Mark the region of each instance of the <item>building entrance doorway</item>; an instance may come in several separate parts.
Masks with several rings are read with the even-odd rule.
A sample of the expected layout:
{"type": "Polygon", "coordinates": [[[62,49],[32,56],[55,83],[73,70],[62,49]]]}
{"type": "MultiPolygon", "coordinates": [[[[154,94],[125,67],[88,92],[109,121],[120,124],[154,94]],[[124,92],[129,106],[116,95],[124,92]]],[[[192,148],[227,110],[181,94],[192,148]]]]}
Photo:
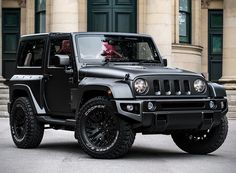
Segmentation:
{"type": "Polygon", "coordinates": [[[208,64],[209,80],[216,82],[222,77],[222,64],[223,44],[223,11],[221,10],[209,10],[209,18],[208,23],[209,21],[208,30],[208,64]]]}
{"type": "Polygon", "coordinates": [[[2,70],[3,70],[2,74],[4,78],[9,79],[14,73],[15,66],[16,60],[16,54],[18,43],[20,36],[20,9],[18,8],[12,9],[14,8],[3,8],[2,11],[2,70]]]}
{"type": "Polygon", "coordinates": [[[88,31],[105,32],[127,32],[136,33],[137,28],[136,30],[137,21],[136,12],[137,4],[136,0],[88,0],[88,31]]]}

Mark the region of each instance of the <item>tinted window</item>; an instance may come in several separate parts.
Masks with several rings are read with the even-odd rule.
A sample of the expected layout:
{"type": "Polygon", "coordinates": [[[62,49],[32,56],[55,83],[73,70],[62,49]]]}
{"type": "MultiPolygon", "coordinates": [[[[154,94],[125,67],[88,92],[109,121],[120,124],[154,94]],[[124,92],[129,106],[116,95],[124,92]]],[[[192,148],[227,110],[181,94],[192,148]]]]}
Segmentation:
{"type": "Polygon", "coordinates": [[[128,61],[132,62],[147,61],[153,61],[160,62],[159,56],[151,39],[147,37],[137,37],[115,36],[103,36],[105,35],[98,36],[94,35],[96,36],[84,36],[78,37],[77,42],[79,53],[81,58],[85,61],[90,59],[95,59],[103,61],[109,59],[109,61],[128,61]]]}
{"type": "Polygon", "coordinates": [[[51,66],[56,66],[57,62],[57,57],[63,55],[68,55],[68,57],[71,57],[72,51],[72,45],[70,40],[69,37],[54,37],[56,38],[51,38],[50,41],[50,53],[48,65],[51,66]]]}
{"type": "Polygon", "coordinates": [[[38,67],[42,65],[42,59],[44,50],[45,40],[41,39],[39,40],[34,40],[26,41],[22,41],[20,45],[20,57],[18,62],[18,66],[33,66],[38,67]]]}

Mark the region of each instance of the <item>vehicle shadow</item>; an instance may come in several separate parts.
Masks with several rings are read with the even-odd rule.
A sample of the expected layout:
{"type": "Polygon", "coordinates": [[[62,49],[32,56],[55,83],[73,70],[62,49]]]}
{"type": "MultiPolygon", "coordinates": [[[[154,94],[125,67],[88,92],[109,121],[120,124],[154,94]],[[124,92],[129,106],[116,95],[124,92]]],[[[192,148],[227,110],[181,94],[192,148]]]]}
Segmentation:
{"type": "MultiPolygon", "coordinates": [[[[182,151],[179,151],[170,149],[170,150],[158,148],[150,148],[143,146],[133,146],[129,152],[128,154],[121,158],[122,159],[134,160],[139,159],[165,159],[163,158],[173,159],[182,158],[180,159],[198,158],[196,159],[203,158],[214,158],[219,156],[213,154],[203,155],[195,155],[186,153],[182,151]]],[[[69,154],[78,154],[84,157],[93,159],[83,152],[79,144],[75,142],[60,142],[56,143],[45,143],[40,145],[39,149],[42,150],[61,152],[65,152],[69,154]]]]}
{"type": "Polygon", "coordinates": [[[158,148],[150,148],[143,146],[133,146],[132,148],[127,155],[128,156],[124,156],[128,159],[142,159],[147,158],[145,159],[156,158],[174,158],[172,159],[179,158],[187,158],[193,156],[181,151],[170,150],[158,148]]]}
{"type": "Polygon", "coordinates": [[[51,151],[65,152],[70,154],[73,153],[80,154],[84,154],[84,153],[81,148],[79,144],[75,141],[76,142],[62,142],[44,143],[40,144],[39,148],[37,149],[51,151]]]}

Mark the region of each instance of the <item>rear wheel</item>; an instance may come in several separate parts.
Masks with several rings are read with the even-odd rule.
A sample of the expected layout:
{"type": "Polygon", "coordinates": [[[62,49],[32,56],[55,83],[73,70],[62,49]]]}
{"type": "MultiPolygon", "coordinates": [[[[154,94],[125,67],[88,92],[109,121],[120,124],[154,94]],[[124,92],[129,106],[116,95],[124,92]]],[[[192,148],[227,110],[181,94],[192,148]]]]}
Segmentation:
{"type": "Polygon", "coordinates": [[[114,114],[113,108],[110,102],[106,99],[102,97],[97,97],[90,100],[82,107],[77,120],[76,127],[76,135],[79,142],[83,150],[88,154],[93,157],[98,158],[115,158],[120,157],[126,154],[131,147],[134,141],[135,137],[135,133],[133,132],[129,123],[123,120],[114,114]]]}
{"type": "Polygon", "coordinates": [[[34,148],[38,146],[40,144],[43,137],[44,131],[44,125],[38,122],[33,112],[33,111],[32,107],[28,98],[24,97],[20,97],[14,101],[10,115],[10,125],[12,138],[16,146],[20,148],[34,148]]]}
{"type": "Polygon", "coordinates": [[[228,123],[227,118],[225,115],[221,120],[220,124],[209,129],[204,131],[186,131],[175,133],[172,134],[172,137],[177,146],[181,149],[189,153],[194,154],[207,154],[213,152],[219,148],[224,142],[226,138],[228,130],[228,123]]]}

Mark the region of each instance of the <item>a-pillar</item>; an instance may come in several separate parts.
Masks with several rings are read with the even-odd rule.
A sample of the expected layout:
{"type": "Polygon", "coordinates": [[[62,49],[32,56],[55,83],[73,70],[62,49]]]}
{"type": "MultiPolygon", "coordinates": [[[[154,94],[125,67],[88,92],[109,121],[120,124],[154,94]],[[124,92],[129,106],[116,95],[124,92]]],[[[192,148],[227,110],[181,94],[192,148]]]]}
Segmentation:
{"type": "Polygon", "coordinates": [[[229,116],[231,117],[235,117],[236,119],[236,40],[236,1],[234,0],[224,0],[224,12],[223,37],[223,75],[221,79],[220,80],[224,85],[227,91],[228,98],[229,104],[229,116]]]}
{"type": "Polygon", "coordinates": [[[50,17],[46,20],[50,20],[46,23],[48,23],[48,27],[47,31],[50,32],[74,32],[78,31],[79,15],[79,9],[78,0],[50,0],[49,3],[46,3],[50,6],[47,8],[47,12],[49,13],[48,17],[50,17]]]}
{"type": "Polygon", "coordinates": [[[171,26],[172,12],[172,0],[151,0],[153,1],[148,0],[143,2],[144,4],[144,8],[146,5],[146,9],[144,9],[145,16],[143,20],[144,26],[144,32],[152,36],[157,44],[161,55],[168,59],[168,64],[171,65],[171,44],[172,40],[171,35],[172,31],[171,33],[172,24],[171,26]]]}

